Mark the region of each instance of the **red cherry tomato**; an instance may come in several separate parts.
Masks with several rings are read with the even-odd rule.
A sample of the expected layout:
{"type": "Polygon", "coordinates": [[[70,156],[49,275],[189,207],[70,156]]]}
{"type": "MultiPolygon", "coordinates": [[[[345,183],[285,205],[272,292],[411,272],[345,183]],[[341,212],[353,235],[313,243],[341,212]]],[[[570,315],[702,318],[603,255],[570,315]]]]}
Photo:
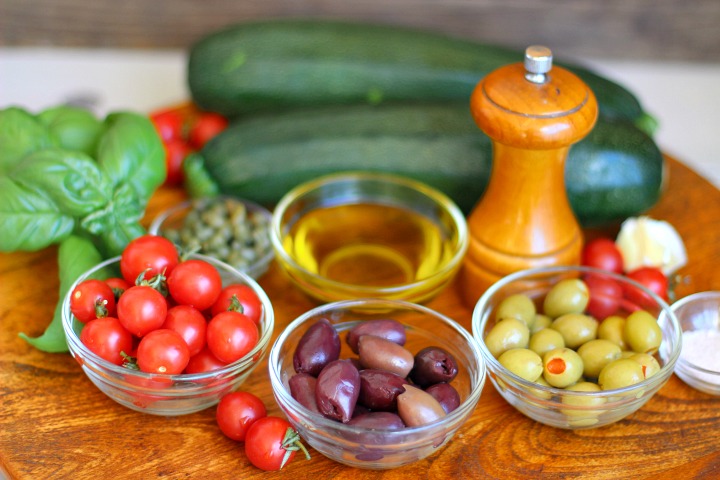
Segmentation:
{"type": "Polygon", "coordinates": [[[191,305],[200,310],[208,309],[215,303],[222,289],[222,280],[218,271],[208,262],[196,258],[179,263],[167,277],[167,285],[169,293],[178,304],[191,305]]]}
{"type": "Polygon", "coordinates": [[[176,139],[172,139],[165,142],[164,145],[166,156],[166,165],[167,175],[164,184],[168,186],[183,184],[184,176],[183,163],[185,159],[192,151],[191,147],[182,140],[176,139]]]}
{"type": "Polygon", "coordinates": [[[153,288],[149,286],[133,286],[124,293],[120,298],[117,305],[118,318],[125,328],[137,337],[142,337],[150,332],[159,328],[163,325],[167,314],[167,303],[163,295],[153,288]]]}
{"type": "Polygon", "coordinates": [[[198,150],[202,149],[207,142],[226,129],[228,125],[228,120],[221,115],[211,112],[205,112],[198,117],[191,128],[189,135],[189,142],[192,147],[198,150]]]}
{"type": "Polygon", "coordinates": [[[606,276],[593,274],[585,277],[584,281],[588,287],[589,293],[589,299],[586,312],[597,320],[601,321],[611,315],[615,314],[620,307],[623,296],[623,290],[619,282],[612,278],[606,276]]]}
{"type": "Polygon", "coordinates": [[[121,353],[130,354],[133,347],[133,339],[131,334],[122,325],[117,318],[111,317],[104,317],[89,321],[83,328],[80,334],[80,341],[91,351],[102,358],[116,365],[122,365],[124,360],[121,353]]]}
{"type": "Polygon", "coordinates": [[[179,262],[179,256],[175,245],[169,240],[161,236],[146,234],[129,242],[121,255],[120,266],[122,277],[133,286],[141,273],[145,272],[144,278],[148,279],[162,273],[168,276],[179,262]]]}
{"type": "Polygon", "coordinates": [[[259,325],[262,312],[262,303],[260,299],[250,286],[239,284],[232,284],[223,288],[218,298],[211,308],[211,315],[213,316],[232,308],[233,302],[233,295],[243,310],[238,310],[259,325]]]}
{"type": "Polygon", "coordinates": [[[147,334],[140,342],[137,352],[137,364],[141,371],[149,373],[174,374],[179,374],[183,372],[190,358],[189,351],[184,339],[177,332],[167,329],[157,329],[147,334]]]}
{"type": "Polygon", "coordinates": [[[263,470],[270,471],[279,470],[292,460],[298,450],[302,450],[309,459],[307,452],[301,443],[298,435],[287,420],[273,416],[269,416],[258,419],[250,427],[245,438],[245,452],[247,457],[253,465],[263,470]]]}
{"type": "Polygon", "coordinates": [[[149,117],[160,137],[165,142],[174,139],[182,139],[184,132],[184,118],[178,111],[171,109],[167,110],[163,110],[151,113],[149,117]]]}
{"type": "Polygon", "coordinates": [[[244,441],[248,430],[255,421],[266,416],[266,408],[262,401],[256,396],[248,392],[240,391],[236,391],[223,396],[218,404],[216,412],[216,420],[220,429],[227,437],[240,442],[244,441]]]}
{"type": "Polygon", "coordinates": [[[184,373],[191,374],[200,373],[204,373],[217,370],[227,365],[227,363],[219,360],[215,357],[206,345],[200,352],[190,358],[184,373]]]}
{"type": "Polygon", "coordinates": [[[582,251],[581,261],[582,265],[592,267],[620,274],[624,271],[622,254],[613,240],[606,238],[597,238],[586,243],[582,251]]]}
{"type": "Polygon", "coordinates": [[[112,289],[115,296],[116,302],[123,292],[133,286],[133,285],[127,282],[124,278],[116,277],[112,277],[104,280],[107,285],[112,289]]]}
{"type": "Polygon", "coordinates": [[[207,322],[202,312],[191,306],[187,305],[178,305],[168,309],[165,321],[160,328],[170,329],[179,333],[186,343],[188,347],[190,356],[194,356],[202,350],[206,343],[206,336],[207,322]]]}
{"type": "Polygon", "coordinates": [[[208,347],[215,357],[224,362],[231,363],[245,356],[254,348],[258,341],[259,337],[258,329],[255,323],[249,318],[243,314],[232,311],[227,311],[219,314],[212,318],[209,323],[207,329],[207,341],[208,347]]]}
{"type": "MultiPolygon", "coordinates": [[[[654,293],[667,302],[669,299],[669,280],[660,269],[653,267],[641,267],[626,274],[626,277],[642,285],[654,293]]],[[[642,309],[653,305],[653,300],[644,292],[639,289],[632,286],[626,286],[624,289],[625,298],[642,309]]]]}
{"type": "Polygon", "coordinates": [[[114,317],[116,314],[116,306],[115,295],[112,289],[103,281],[95,279],[89,279],[81,282],[74,288],[70,298],[70,309],[73,315],[81,322],[86,323],[99,317],[110,316],[114,317]]]}

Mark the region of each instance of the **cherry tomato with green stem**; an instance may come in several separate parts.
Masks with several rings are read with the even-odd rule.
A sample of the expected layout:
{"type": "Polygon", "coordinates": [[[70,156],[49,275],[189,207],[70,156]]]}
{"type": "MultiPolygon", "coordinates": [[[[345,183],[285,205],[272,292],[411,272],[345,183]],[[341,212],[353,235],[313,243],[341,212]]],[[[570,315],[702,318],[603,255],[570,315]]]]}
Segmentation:
{"type": "Polygon", "coordinates": [[[138,278],[144,272],[143,279],[150,279],[160,274],[169,275],[180,261],[177,249],[170,240],[158,235],[147,234],[136,238],[128,243],[121,255],[120,268],[123,277],[130,285],[135,285],[138,278]]]}
{"type": "Polygon", "coordinates": [[[216,412],[216,421],[221,431],[230,439],[241,442],[245,440],[248,431],[251,425],[259,419],[267,415],[266,408],[261,399],[251,393],[243,391],[236,391],[223,396],[218,404],[216,412]]]}
{"type": "Polygon", "coordinates": [[[86,323],[99,317],[116,316],[116,304],[115,295],[111,287],[101,280],[93,279],[89,279],[81,282],[74,288],[70,298],[70,309],[73,315],[82,323],[86,323]]]}
{"type": "Polygon", "coordinates": [[[104,280],[104,281],[112,290],[114,294],[116,302],[124,291],[128,289],[133,285],[127,282],[124,278],[118,277],[112,277],[104,280]]]}
{"type": "Polygon", "coordinates": [[[149,333],[143,337],[138,346],[137,353],[137,364],[140,370],[147,373],[174,374],[178,374],[182,373],[188,363],[190,357],[187,345],[182,337],[176,332],[172,330],[160,328],[149,333]]]}
{"type": "Polygon", "coordinates": [[[247,457],[254,466],[267,471],[276,471],[281,469],[291,461],[299,450],[303,452],[308,460],[310,456],[306,448],[302,443],[298,434],[287,420],[273,416],[266,416],[255,421],[250,427],[245,438],[245,452],[247,457]]]}
{"type": "Polygon", "coordinates": [[[122,325],[116,317],[101,317],[90,321],[84,326],[80,334],[80,340],[88,349],[103,359],[116,365],[122,365],[124,361],[123,353],[128,354],[133,350],[133,339],[131,334],[122,325]]]}
{"type": "Polygon", "coordinates": [[[232,284],[223,288],[218,298],[211,308],[211,315],[215,316],[220,313],[229,310],[235,310],[247,316],[259,325],[262,312],[262,303],[259,297],[256,293],[250,286],[241,284],[232,284]]]}
{"type": "Polygon", "coordinates": [[[206,261],[197,259],[191,259],[178,263],[167,278],[167,285],[170,296],[179,304],[193,306],[199,310],[209,309],[217,299],[222,289],[222,280],[219,273],[215,267],[206,261]]]}
{"type": "Polygon", "coordinates": [[[144,285],[130,287],[119,299],[117,305],[117,315],[119,320],[125,328],[137,337],[142,337],[154,330],[158,329],[164,324],[167,313],[168,307],[165,297],[159,292],[152,287],[144,285]]]}

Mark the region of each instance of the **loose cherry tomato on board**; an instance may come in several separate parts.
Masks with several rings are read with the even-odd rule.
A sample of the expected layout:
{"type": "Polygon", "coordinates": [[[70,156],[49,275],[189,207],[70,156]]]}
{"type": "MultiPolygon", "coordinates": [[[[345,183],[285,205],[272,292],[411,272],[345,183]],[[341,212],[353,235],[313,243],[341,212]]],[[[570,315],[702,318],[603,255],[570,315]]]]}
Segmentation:
{"type": "Polygon", "coordinates": [[[299,436],[287,420],[273,416],[268,416],[259,419],[250,426],[245,438],[245,453],[252,464],[262,470],[273,471],[279,470],[292,460],[298,450],[302,450],[308,460],[310,456],[299,436]]]}
{"type": "Polygon", "coordinates": [[[208,347],[215,357],[224,362],[231,363],[247,355],[257,344],[259,337],[258,329],[255,323],[248,317],[243,314],[233,311],[227,311],[214,316],[210,321],[207,328],[207,341],[208,347]]]}
{"type": "Polygon", "coordinates": [[[198,150],[202,149],[207,142],[226,129],[228,125],[228,120],[224,117],[216,113],[210,112],[206,112],[201,114],[195,121],[190,129],[189,138],[189,142],[192,147],[198,150]]]}
{"type": "Polygon", "coordinates": [[[587,276],[583,279],[587,286],[589,291],[589,300],[585,311],[596,319],[600,321],[617,312],[623,297],[623,289],[619,282],[607,276],[591,274],[587,276]]]}
{"type": "Polygon", "coordinates": [[[129,242],[121,254],[120,265],[122,277],[133,286],[140,275],[145,272],[144,278],[149,279],[163,272],[167,276],[179,262],[178,252],[174,244],[169,240],[161,236],[147,234],[136,238],[129,242]]]}
{"type": "Polygon", "coordinates": [[[164,322],[160,328],[170,329],[179,333],[186,343],[191,357],[197,354],[202,350],[206,343],[206,338],[207,322],[202,312],[189,305],[178,305],[173,307],[169,308],[164,322]]]}
{"type": "Polygon", "coordinates": [[[582,251],[581,260],[582,265],[596,268],[620,274],[623,272],[623,258],[621,253],[614,241],[608,238],[597,238],[586,243],[582,251]]]}
{"type": "Polygon", "coordinates": [[[200,310],[208,309],[215,303],[222,289],[222,280],[219,273],[215,267],[206,261],[197,259],[190,259],[177,264],[167,278],[167,285],[169,293],[178,304],[191,305],[200,310]]]}
{"type": "Polygon", "coordinates": [[[111,287],[101,280],[93,279],[89,279],[81,282],[74,288],[70,298],[70,309],[73,315],[82,323],[86,323],[99,317],[112,316],[116,316],[116,306],[115,295],[111,287]]]}
{"type": "Polygon", "coordinates": [[[176,139],[171,139],[164,142],[164,146],[166,155],[166,167],[167,173],[164,185],[169,186],[182,184],[184,178],[183,163],[185,159],[192,151],[191,147],[182,140],[176,139]]]}
{"type": "Polygon", "coordinates": [[[148,373],[175,374],[179,374],[183,372],[190,358],[189,351],[184,339],[176,332],[172,330],[160,328],[149,333],[143,337],[138,346],[137,355],[137,364],[141,371],[148,373]]]}
{"type": "Polygon", "coordinates": [[[149,117],[160,137],[163,142],[175,139],[182,139],[184,134],[184,125],[185,121],[182,115],[178,110],[171,109],[151,113],[149,117]]]}
{"type": "Polygon", "coordinates": [[[91,351],[102,358],[116,365],[122,365],[124,360],[122,353],[129,354],[133,347],[133,339],[131,334],[122,325],[117,318],[111,317],[102,317],[89,321],[83,328],[80,334],[80,341],[91,351]]]}
{"type": "Polygon", "coordinates": [[[117,310],[118,318],[124,327],[134,335],[138,337],[142,337],[154,330],[160,328],[164,322],[166,317],[168,306],[164,296],[153,288],[149,286],[140,285],[131,287],[119,299],[117,305],[117,310]]]}
{"type": "MultiPolygon", "coordinates": [[[[659,268],[653,267],[641,267],[626,274],[626,277],[642,285],[654,293],[667,302],[669,299],[669,280],[659,268]]],[[[637,304],[641,309],[645,306],[650,306],[654,303],[648,295],[637,288],[628,285],[625,289],[625,297],[631,302],[637,304]]]]}
{"type": "Polygon", "coordinates": [[[211,314],[214,316],[229,309],[238,311],[247,316],[258,325],[260,324],[260,319],[262,312],[262,303],[259,297],[248,285],[236,284],[232,284],[223,288],[218,298],[211,308],[211,314]],[[232,300],[234,295],[242,310],[238,310],[232,300]]]}
{"type": "Polygon", "coordinates": [[[216,412],[216,420],[220,429],[227,437],[240,442],[244,441],[248,430],[255,421],[266,416],[266,408],[262,401],[256,396],[248,392],[240,391],[236,391],[223,396],[218,404],[216,412]]]}

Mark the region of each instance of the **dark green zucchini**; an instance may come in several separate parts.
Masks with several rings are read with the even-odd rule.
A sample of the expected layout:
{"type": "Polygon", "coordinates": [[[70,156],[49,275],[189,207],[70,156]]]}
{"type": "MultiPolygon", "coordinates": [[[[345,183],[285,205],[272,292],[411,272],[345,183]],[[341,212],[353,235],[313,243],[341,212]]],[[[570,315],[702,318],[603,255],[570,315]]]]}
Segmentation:
{"type": "MultiPolygon", "coordinates": [[[[473,88],[484,75],[502,66],[523,61],[523,51],[460,39],[426,31],[386,26],[319,20],[272,20],[261,22],[240,24],[206,36],[191,47],[188,64],[188,84],[194,102],[202,108],[231,116],[257,111],[342,104],[401,102],[406,101],[468,101],[473,88]]],[[[585,68],[565,63],[564,65],[584,80],[597,96],[601,116],[610,119],[626,119],[643,128],[654,128],[654,124],[643,110],[637,98],[624,87],[585,68]]]]}
{"type": "MultiPolygon", "coordinates": [[[[465,213],[469,213],[484,191],[491,174],[492,148],[490,139],[476,127],[465,104],[441,105],[418,104],[370,106],[362,105],[291,111],[282,113],[258,115],[233,122],[229,128],[209,142],[201,153],[205,168],[222,192],[236,195],[271,206],[294,186],[323,174],[351,170],[385,171],[411,177],[433,186],[449,195],[465,213]]],[[[566,176],[569,200],[580,221],[586,226],[610,223],[645,211],[659,199],[663,178],[663,156],[651,138],[627,122],[615,122],[600,118],[590,135],[571,148],[566,165],[566,176]]]]}

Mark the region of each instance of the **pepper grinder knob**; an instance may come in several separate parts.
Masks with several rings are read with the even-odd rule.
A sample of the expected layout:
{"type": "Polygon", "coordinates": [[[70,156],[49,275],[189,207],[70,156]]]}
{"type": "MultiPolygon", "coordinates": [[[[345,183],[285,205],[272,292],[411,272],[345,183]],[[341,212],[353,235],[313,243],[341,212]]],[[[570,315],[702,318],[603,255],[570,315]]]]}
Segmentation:
{"type": "Polygon", "coordinates": [[[489,183],[481,199],[468,217],[469,245],[460,276],[464,300],[468,306],[473,306],[481,294],[495,282],[508,274],[527,268],[579,264],[583,241],[582,233],[567,198],[564,177],[565,162],[570,146],[586,136],[594,126],[598,111],[596,99],[587,85],[572,73],[553,64],[552,52],[544,46],[531,46],[526,50],[524,61],[502,67],[485,76],[474,89],[470,101],[471,112],[479,128],[491,138],[493,145],[493,168],[489,183]]]}

